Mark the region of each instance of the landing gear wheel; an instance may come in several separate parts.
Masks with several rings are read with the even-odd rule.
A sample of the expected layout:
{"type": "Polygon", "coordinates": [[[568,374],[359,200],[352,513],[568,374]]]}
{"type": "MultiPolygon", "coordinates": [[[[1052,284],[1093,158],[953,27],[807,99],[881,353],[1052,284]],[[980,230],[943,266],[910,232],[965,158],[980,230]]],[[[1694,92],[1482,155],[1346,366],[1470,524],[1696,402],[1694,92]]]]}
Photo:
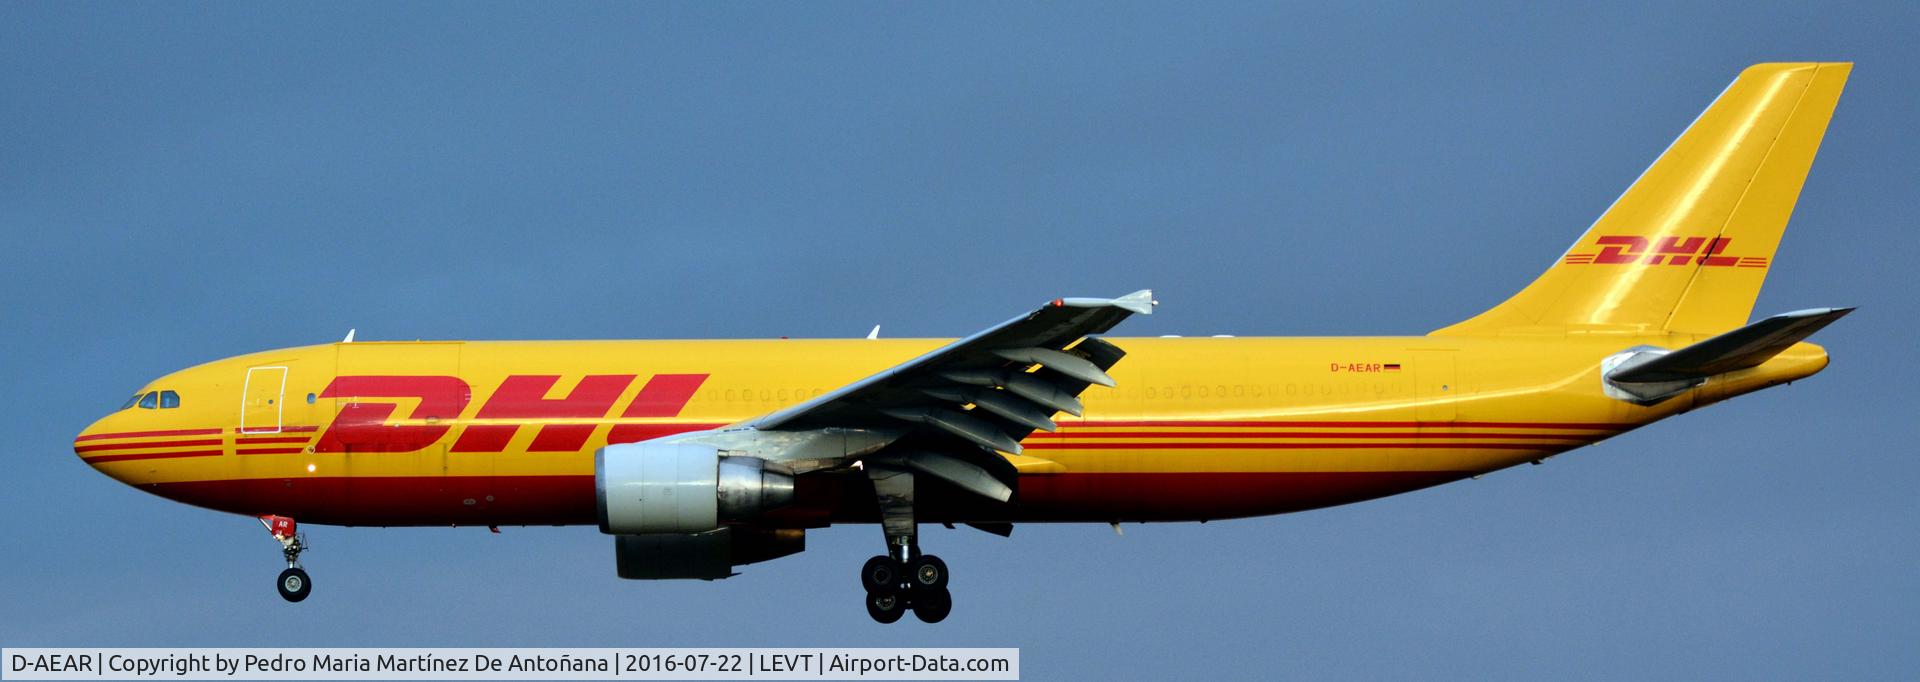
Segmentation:
{"type": "Polygon", "coordinates": [[[898,621],[904,616],[907,606],[906,600],[901,593],[896,590],[887,590],[868,594],[866,599],[868,613],[875,621],[884,624],[890,624],[898,621]]]}
{"type": "Polygon", "coordinates": [[[861,569],[861,578],[862,584],[867,593],[872,594],[885,591],[897,591],[902,581],[900,566],[889,557],[883,555],[870,558],[861,569]]]}
{"type": "Polygon", "coordinates": [[[279,593],[287,602],[299,602],[303,600],[310,594],[312,587],[311,581],[307,573],[303,569],[295,567],[284,570],[279,576],[277,583],[279,593]]]}
{"type": "Polygon", "coordinates": [[[926,623],[937,623],[945,619],[951,612],[953,604],[950,592],[943,588],[938,589],[922,589],[914,593],[912,607],[917,618],[926,623]]]}
{"type": "Polygon", "coordinates": [[[935,590],[944,591],[948,583],[949,575],[946,563],[936,556],[930,555],[923,555],[911,563],[911,579],[915,590],[935,590]]]}

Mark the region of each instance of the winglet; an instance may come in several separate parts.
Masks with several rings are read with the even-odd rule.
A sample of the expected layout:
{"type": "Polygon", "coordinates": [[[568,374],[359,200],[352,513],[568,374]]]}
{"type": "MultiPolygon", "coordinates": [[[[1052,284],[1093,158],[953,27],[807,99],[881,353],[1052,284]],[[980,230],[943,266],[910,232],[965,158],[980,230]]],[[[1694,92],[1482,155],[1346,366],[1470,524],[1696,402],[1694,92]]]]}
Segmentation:
{"type": "Polygon", "coordinates": [[[1056,305],[1071,307],[1118,307],[1137,314],[1150,315],[1158,302],[1154,300],[1150,289],[1143,289],[1115,299],[1087,298],[1066,298],[1057,300],[1056,305]]]}

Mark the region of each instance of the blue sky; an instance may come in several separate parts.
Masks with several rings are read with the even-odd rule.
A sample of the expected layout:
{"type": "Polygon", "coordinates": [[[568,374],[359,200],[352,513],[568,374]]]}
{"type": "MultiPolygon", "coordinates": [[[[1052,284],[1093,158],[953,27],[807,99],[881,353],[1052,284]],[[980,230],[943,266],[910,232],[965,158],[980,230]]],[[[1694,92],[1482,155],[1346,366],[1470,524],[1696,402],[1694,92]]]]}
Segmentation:
{"type": "Polygon", "coordinates": [[[1911,678],[1920,667],[1920,502],[1916,502],[1913,275],[1920,11],[1907,4],[1615,5],[1575,10],[1528,3],[1438,10],[1419,3],[1343,7],[1277,4],[752,4],[377,5],[0,3],[0,273],[7,481],[0,498],[0,644],[38,645],[1020,646],[1028,678],[1218,676],[1517,678],[1911,678]],[[291,607],[271,591],[279,555],[255,522],[148,497],[92,472],[71,455],[70,437],[150,377],[251,350],[333,341],[355,326],[363,339],[858,336],[878,322],[887,336],[961,336],[1056,295],[1114,295],[1151,285],[1164,305],[1120,334],[1420,334],[1481,311],[1531,280],[1747,63],[1806,59],[1858,62],[1756,312],[1851,304],[1862,310],[1819,335],[1835,362],[1819,377],[1688,415],[1536,466],[1352,507],[1204,525],[1022,526],[1011,539],[931,528],[923,541],[955,567],[956,612],[941,626],[871,624],[859,606],[854,569],[881,546],[874,526],[814,532],[807,552],[711,585],[616,580],[610,540],[593,529],[311,529],[315,597],[291,607]]]}

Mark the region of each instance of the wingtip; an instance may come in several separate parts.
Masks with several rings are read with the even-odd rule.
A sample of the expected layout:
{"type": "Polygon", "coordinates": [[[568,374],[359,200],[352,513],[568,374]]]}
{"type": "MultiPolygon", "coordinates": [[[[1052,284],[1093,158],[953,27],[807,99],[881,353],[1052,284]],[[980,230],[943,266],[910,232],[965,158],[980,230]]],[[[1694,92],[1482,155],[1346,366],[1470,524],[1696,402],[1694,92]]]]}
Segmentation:
{"type": "Polygon", "coordinates": [[[1138,314],[1151,315],[1158,302],[1153,299],[1152,289],[1143,289],[1118,298],[1114,300],[1114,305],[1138,314]]]}
{"type": "Polygon", "coordinates": [[[1143,289],[1123,296],[1111,299],[1089,298],[1068,298],[1056,299],[1049,304],[1055,307],[1117,307],[1137,314],[1150,315],[1158,302],[1154,300],[1151,289],[1143,289]]]}

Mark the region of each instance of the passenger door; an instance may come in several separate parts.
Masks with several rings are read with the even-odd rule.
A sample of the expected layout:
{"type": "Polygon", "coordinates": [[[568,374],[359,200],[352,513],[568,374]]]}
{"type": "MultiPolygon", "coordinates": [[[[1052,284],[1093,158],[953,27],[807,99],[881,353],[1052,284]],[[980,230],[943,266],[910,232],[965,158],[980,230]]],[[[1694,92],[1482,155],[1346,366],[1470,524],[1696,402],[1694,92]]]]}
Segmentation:
{"type": "Polygon", "coordinates": [[[284,413],[284,395],[288,368],[284,366],[257,366],[248,369],[244,380],[240,419],[240,432],[244,434],[266,434],[279,433],[282,429],[284,413]]]}

